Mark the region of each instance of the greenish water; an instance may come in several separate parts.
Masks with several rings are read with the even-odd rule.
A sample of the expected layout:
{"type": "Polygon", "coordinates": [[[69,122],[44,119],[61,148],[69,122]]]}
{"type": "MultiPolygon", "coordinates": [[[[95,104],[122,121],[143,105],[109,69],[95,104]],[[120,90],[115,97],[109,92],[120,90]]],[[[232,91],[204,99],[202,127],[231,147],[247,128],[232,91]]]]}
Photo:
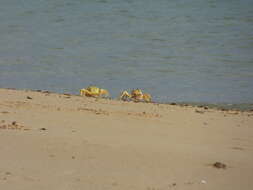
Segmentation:
{"type": "Polygon", "coordinates": [[[61,93],[78,93],[79,89],[91,84],[100,86],[109,90],[113,98],[117,97],[120,92],[125,89],[140,88],[153,95],[156,102],[188,102],[223,105],[231,105],[252,108],[253,96],[253,0],[247,0],[125,0],[36,0],[1,0],[0,17],[0,88],[43,89],[61,93]]]}

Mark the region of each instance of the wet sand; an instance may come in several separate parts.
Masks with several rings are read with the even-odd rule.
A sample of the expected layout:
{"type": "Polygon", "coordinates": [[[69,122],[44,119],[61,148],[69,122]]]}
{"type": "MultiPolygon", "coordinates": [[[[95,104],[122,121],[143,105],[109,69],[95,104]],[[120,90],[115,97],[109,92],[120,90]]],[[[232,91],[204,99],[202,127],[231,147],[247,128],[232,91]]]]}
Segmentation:
{"type": "Polygon", "coordinates": [[[58,190],[107,190],[119,189],[124,190],[165,190],[172,189],[189,190],[204,189],[251,190],[253,185],[253,112],[223,111],[214,109],[185,106],[144,103],[125,102],[113,100],[89,98],[72,95],[46,92],[26,91],[6,89],[0,89],[0,189],[9,190],[17,189],[22,190],[58,190]]]}

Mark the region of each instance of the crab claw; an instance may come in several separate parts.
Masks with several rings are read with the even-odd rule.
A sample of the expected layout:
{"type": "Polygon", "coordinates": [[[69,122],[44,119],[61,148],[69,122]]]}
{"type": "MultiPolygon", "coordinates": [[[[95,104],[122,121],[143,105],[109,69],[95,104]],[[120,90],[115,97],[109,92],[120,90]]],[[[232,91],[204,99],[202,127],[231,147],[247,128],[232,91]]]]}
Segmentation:
{"type": "Polygon", "coordinates": [[[143,96],[143,100],[146,102],[151,102],[151,100],[152,98],[150,94],[146,93],[144,93],[143,96]]]}
{"type": "Polygon", "coordinates": [[[110,96],[109,92],[105,89],[100,89],[100,95],[102,95],[106,97],[110,96]]]}

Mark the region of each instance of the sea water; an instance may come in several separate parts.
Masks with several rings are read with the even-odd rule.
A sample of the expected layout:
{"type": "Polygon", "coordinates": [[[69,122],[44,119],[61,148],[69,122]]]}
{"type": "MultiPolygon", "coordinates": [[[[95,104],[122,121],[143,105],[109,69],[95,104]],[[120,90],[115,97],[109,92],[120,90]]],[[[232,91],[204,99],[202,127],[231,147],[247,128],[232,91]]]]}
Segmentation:
{"type": "Polygon", "coordinates": [[[155,102],[177,102],[245,104],[253,104],[253,0],[248,0],[92,0],[0,0],[0,88],[43,89],[58,92],[78,94],[79,89],[93,84],[109,90],[112,97],[116,98],[121,91],[136,88],[140,88],[153,95],[155,102]]]}

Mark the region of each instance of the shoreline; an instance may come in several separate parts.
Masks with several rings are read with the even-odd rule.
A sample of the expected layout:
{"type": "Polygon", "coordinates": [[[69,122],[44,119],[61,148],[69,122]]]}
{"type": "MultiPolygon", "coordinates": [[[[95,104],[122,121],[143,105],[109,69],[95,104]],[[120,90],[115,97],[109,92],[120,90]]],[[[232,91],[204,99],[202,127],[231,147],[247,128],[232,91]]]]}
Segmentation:
{"type": "MultiPolygon", "coordinates": [[[[253,112],[253,103],[215,103],[195,102],[175,102],[171,101],[173,102],[150,102],[151,104],[155,104],[170,105],[184,107],[191,107],[209,109],[213,109],[221,111],[230,111],[249,112],[253,112]]],[[[1,89],[12,90],[23,91],[30,92],[28,91],[35,92],[50,93],[75,96],[81,96],[78,94],[64,93],[60,93],[52,91],[36,89],[35,90],[31,89],[26,89],[8,88],[0,88],[1,89]]],[[[119,101],[121,101],[114,98],[102,98],[105,99],[119,101]]]]}
{"type": "Polygon", "coordinates": [[[253,155],[253,112],[244,112],[231,110],[225,111],[202,107],[183,106],[151,103],[138,103],[104,99],[89,98],[76,95],[51,93],[47,91],[40,91],[0,89],[0,149],[1,153],[0,172],[0,187],[6,190],[18,189],[23,190],[44,189],[89,189],[98,190],[102,189],[141,190],[166,190],[170,189],[193,190],[202,189],[211,190],[215,189],[232,190],[242,189],[249,190],[253,185],[253,163],[252,159],[253,155]]]}

